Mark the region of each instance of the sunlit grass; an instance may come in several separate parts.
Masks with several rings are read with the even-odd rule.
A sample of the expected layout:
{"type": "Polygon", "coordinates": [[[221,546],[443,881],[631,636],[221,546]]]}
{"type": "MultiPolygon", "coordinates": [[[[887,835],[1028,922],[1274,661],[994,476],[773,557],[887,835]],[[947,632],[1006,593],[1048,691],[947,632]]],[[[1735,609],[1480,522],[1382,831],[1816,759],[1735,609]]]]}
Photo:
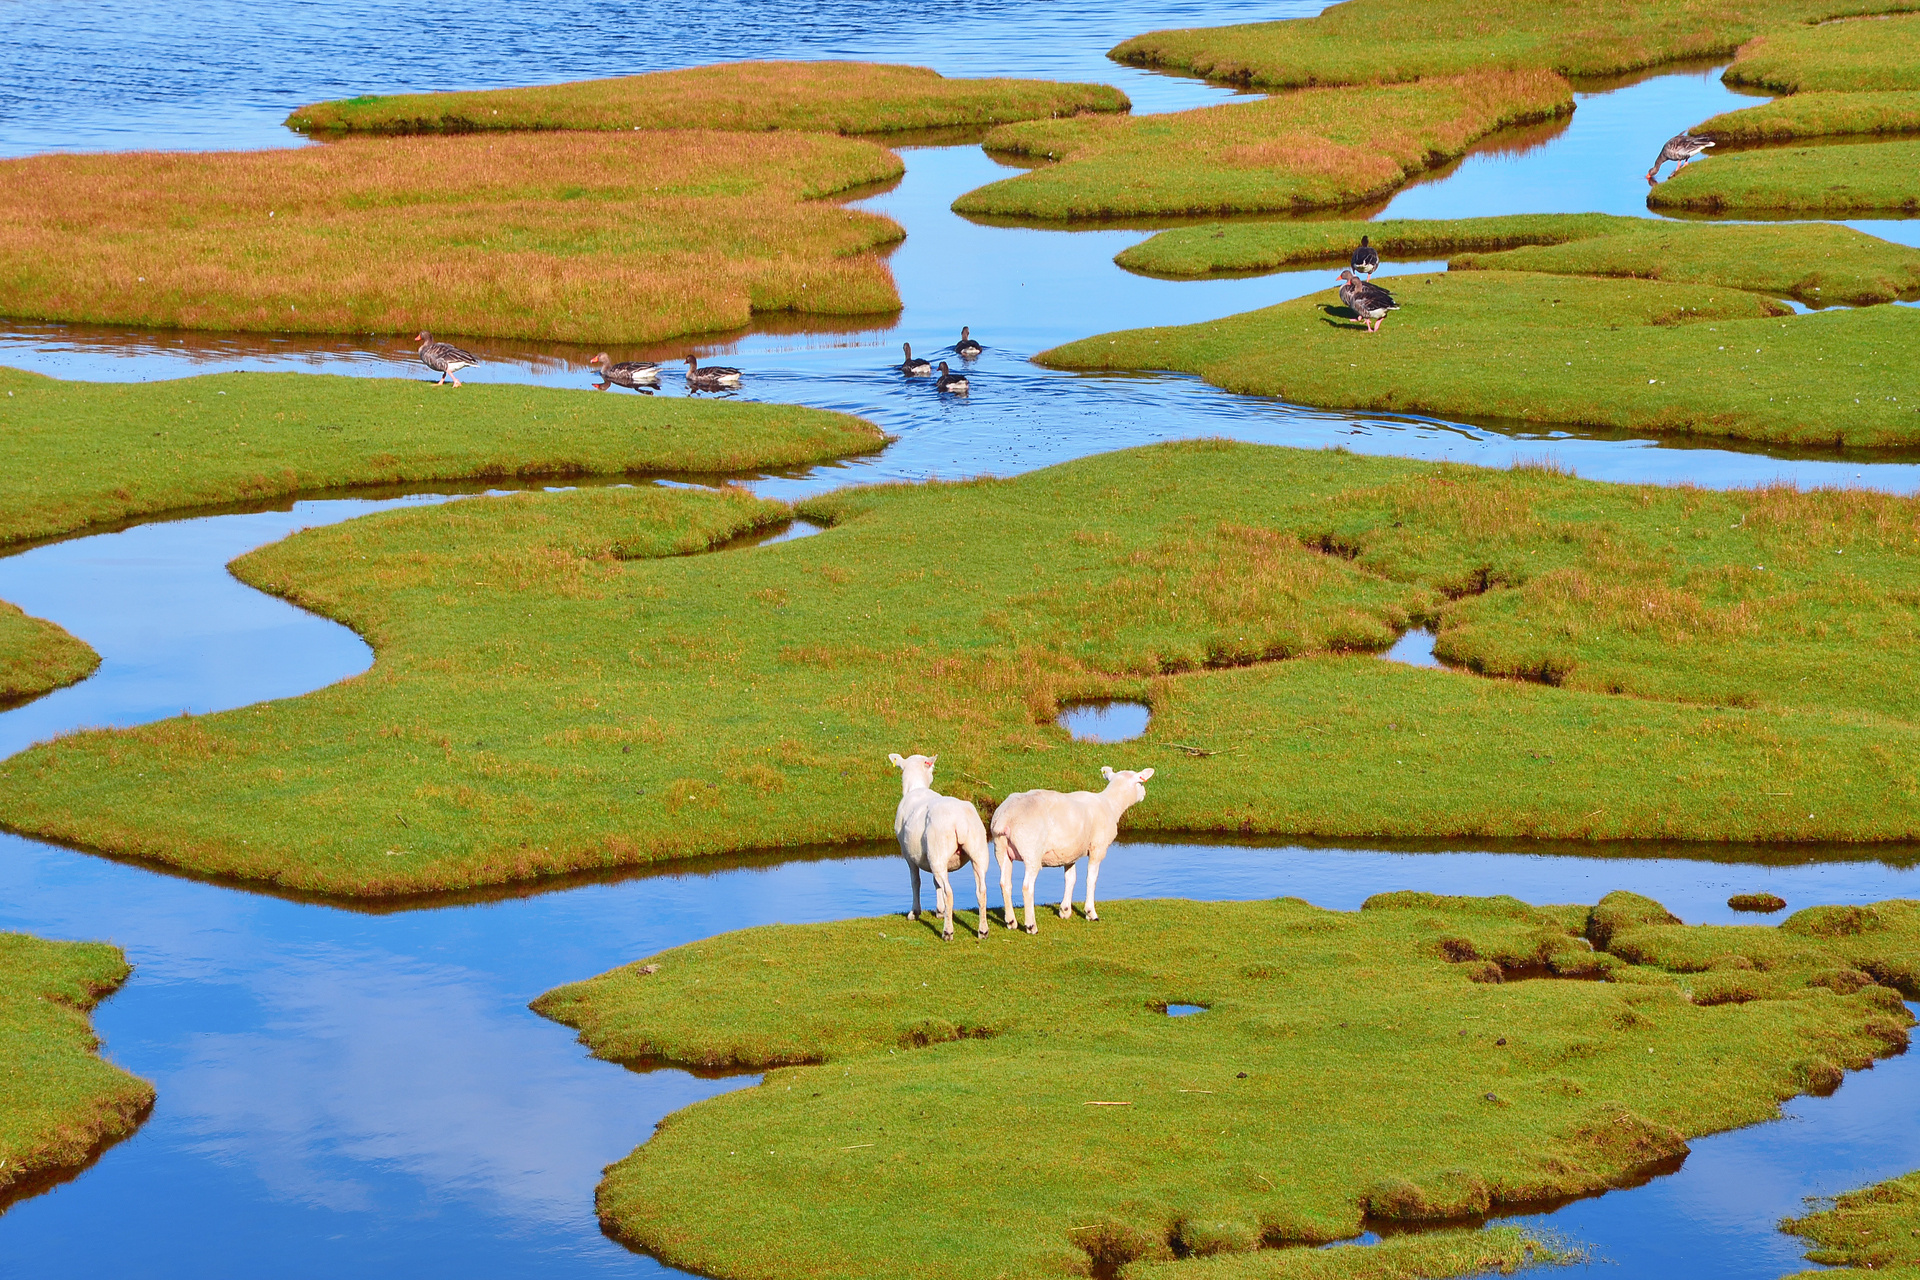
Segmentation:
{"type": "Polygon", "coordinates": [[[1573,110],[1567,82],[1548,72],[1495,72],[1366,89],[1304,90],[1250,103],[1231,103],[1145,118],[1094,116],[1002,126],[990,133],[984,145],[991,151],[1056,162],[962,195],[952,206],[960,213],[1059,220],[1147,215],[1264,212],[1349,204],[1393,191],[1415,174],[1462,153],[1472,142],[1501,127],[1546,119],[1573,110]]]}
{"type": "Polygon", "coordinates": [[[1743,85],[1789,95],[1812,91],[1920,91],[1920,14],[1821,23],[1767,32],[1745,45],[1722,77],[1728,84],[1743,85]]]}
{"type": "Polygon", "coordinates": [[[587,342],[640,342],[744,326],[755,312],[890,313],[900,304],[880,251],[904,235],[893,220],[836,206],[824,197],[900,176],[899,157],[872,142],[821,135],[628,132],[354,140],[303,149],[249,152],[52,155],[0,161],[0,314],[35,319],[271,332],[471,335],[587,342]]]}
{"type": "Polygon", "coordinates": [[[756,403],[599,396],[588,391],[471,383],[457,390],[426,385],[434,375],[423,367],[417,380],[242,372],[137,384],[66,381],[0,367],[0,532],[0,545],[181,508],[266,500],[342,486],[668,472],[741,473],[798,466],[880,449],[887,438],[864,420],[826,411],[756,403]]]}
{"type": "MultiPolygon", "coordinates": [[[[744,495],[638,488],[486,499],[400,511],[302,533],[235,562],[242,579],[349,624],[376,649],[369,673],[304,697],[126,730],[72,735],[13,759],[0,780],[0,819],[15,829],[193,870],[321,892],[373,895],[465,887],[713,853],[888,836],[899,792],[887,752],[939,752],[944,785],[985,805],[1013,790],[1096,784],[1101,765],[1158,769],[1136,828],[1352,838],[1680,838],[1714,840],[1896,840],[1920,835],[1920,693],[1904,675],[1920,631],[1920,503],[1877,492],[1711,491],[1585,483],[1545,469],[1502,471],[1202,442],[1105,455],[1007,481],[862,489],[810,500],[801,509],[829,531],[765,548],[677,556],[786,515],[744,495]],[[1051,721],[1063,703],[1121,695],[1152,705],[1151,738],[1120,747],[1075,742],[1051,721]],[[1371,656],[1415,622],[1435,628],[1441,657],[1500,679],[1384,663],[1371,656]]],[[[1354,349],[1383,347],[1383,337],[1337,330],[1354,349]]],[[[1259,352],[1306,346],[1253,331],[1259,352]]],[[[1697,299],[1690,291],[1645,302],[1649,312],[1697,299]]]]}
{"type": "Polygon", "coordinates": [[[1680,60],[1729,55],[1757,34],[1840,16],[1912,10],[1911,0],[1664,0],[1627,7],[1601,0],[1475,0],[1441,5],[1424,0],[1345,0],[1312,18],[1149,33],[1121,43],[1110,55],[1130,64],[1172,69],[1269,88],[1399,81],[1493,69],[1546,69],[1569,75],[1613,75],[1680,60]]]}
{"type": "Polygon", "coordinates": [[[481,91],[364,96],[315,104],[295,110],[287,119],[288,127],[309,132],[359,131],[383,133],[464,132],[499,130],[780,130],[864,134],[965,125],[986,125],[1090,111],[1125,112],[1130,104],[1125,95],[1109,86],[1019,79],[948,79],[927,68],[874,63],[830,62],[738,62],[618,78],[481,91]]]}
{"type": "Polygon", "coordinates": [[[131,970],[119,948],[102,943],[53,942],[18,933],[0,933],[0,1209],[5,1206],[9,1192],[82,1164],[99,1144],[129,1134],[155,1098],[151,1085],[101,1060],[88,1015],[97,1002],[120,986],[131,970]]]}
{"type": "Polygon", "coordinates": [[[1855,1280],[1890,1276],[1905,1280],[1920,1274],[1920,1172],[1838,1195],[1829,1206],[1781,1223],[1782,1229],[1809,1241],[1808,1259],[1831,1269],[1803,1272],[1793,1280],[1808,1280],[1816,1276],[1855,1280]]]}
{"type": "Polygon", "coordinates": [[[27,615],[15,606],[0,601],[0,709],[82,679],[98,667],[100,658],[90,647],[51,622],[27,615]]]}
{"type": "Polygon", "coordinates": [[[1374,336],[1363,333],[1332,290],[1215,322],[1105,334],[1055,348],[1037,358],[1053,367],[1095,370],[1162,369],[1194,373],[1225,389],[1325,407],[1513,419],[1783,443],[1882,446],[1920,443],[1920,312],[1888,306],[1793,318],[1784,305],[1730,287],[1495,271],[1399,276],[1385,282],[1402,305],[1374,336]]]}
{"type": "Polygon", "coordinates": [[[1524,1240],[1452,1234],[1377,1255],[1360,1246],[1301,1263],[1302,1246],[1353,1236],[1370,1223],[1441,1222],[1598,1191],[1678,1160],[1691,1137],[1775,1118],[1779,1102],[1906,1049],[1912,1020],[1900,996],[1920,996],[1920,901],[1803,910],[1776,927],[1686,927],[1651,900],[1615,892],[1593,907],[1530,907],[1514,899],[1385,893],[1355,912],[1324,911],[1304,902],[1105,901],[1098,924],[1045,917],[1038,937],[1002,930],[952,943],[898,917],[751,929],[709,938],[541,996],[534,1008],[578,1029],[602,1058],[769,1070],[761,1083],[675,1112],[630,1157],[609,1168],[596,1200],[606,1229],[672,1265],[719,1278],[942,1276],[990,1221],[996,1275],[1057,1277],[1125,1264],[1134,1279],[1454,1275],[1525,1258],[1524,1240]],[[1192,1017],[1165,1017],[1174,1002],[1207,1006],[1192,1017]]]}
{"type": "Polygon", "coordinates": [[[1759,143],[1823,136],[1858,135],[1895,135],[1920,132],[1920,92],[1811,93],[1797,94],[1710,118],[1690,131],[1725,142],[1759,143]]]}
{"type": "Polygon", "coordinates": [[[1183,279],[1213,274],[1266,272],[1309,263],[1329,263],[1344,267],[1363,234],[1386,259],[1431,259],[1462,252],[1499,250],[1534,244],[1559,244],[1637,228],[1644,220],[1601,214],[1536,214],[1475,218],[1427,220],[1238,222],[1180,227],[1163,231],[1121,252],[1114,260],[1128,270],[1183,279]]]}
{"type": "Polygon", "coordinates": [[[1694,164],[1652,189],[1647,202],[1654,209],[1711,213],[1747,211],[1847,214],[1920,211],[1920,141],[1862,142],[1838,146],[1763,149],[1714,157],[1711,161],[1694,164]]]}

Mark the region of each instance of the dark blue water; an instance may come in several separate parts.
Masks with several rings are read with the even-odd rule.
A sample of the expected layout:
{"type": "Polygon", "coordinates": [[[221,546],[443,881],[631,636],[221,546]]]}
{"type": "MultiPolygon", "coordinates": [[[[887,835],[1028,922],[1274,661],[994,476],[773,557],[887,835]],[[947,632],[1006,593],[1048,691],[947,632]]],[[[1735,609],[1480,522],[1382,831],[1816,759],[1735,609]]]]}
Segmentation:
{"type": "MultiPolygon", "coordinates": [[[[904,910],[906,880],[896,859],[877,852],[532,889],[503,900],[374,914],[241,892],[0,836],[0,927],[121,943],[139,968],[96,1018],[110,1058],[156,1082],[160,1099],[147,1125],[75,1180],[0,1215],[0,1276],[634,1275],[662,1270],[604,1239],[591,1213],[600,1168],[644,1140],[660,1115],[746,1082],[630,1072],[586,1059],[569,1034],[525,1010],[539,992],[657,950],[746,925],[904,910]]],[[[680,344],[748,368],[746,395],[860,411],[903,437],[883,456],[757,485],[777,497],[873,479],[1015,471],[1148,440],[1202,434],[1499,464],[1544,456],[1593,477],[1732,485],[1775,480],[1920,489],[1913,460],[1785,456],[1517,428],[1323,413],[1221,394],[1190,379],[1075,378],[1034,370],[1030,353],[1103,328],[1204,319],[1325,287],[1326,271],[1202,283],[1141,280],[1110,263],[1143,229],[1068,232],[975,226],[946,211],[953,196],[1005,173],[974,147],[908,150],[906,179],[868,204],[901,219],[910,236],[892,260],[907,309],[883,325],[680,344]],[[988,343],[968,402],[944,401],[883,371],[904,339],[931,353],[964,323],[988,343]]],[[[344,93],[540,82],[750,56],[885,56],[959,73],[1080,77],[1121,84],[1145,110],[1224,100],[1223,90],[1108,65],[1103,49],[1140,29],[1312,12],[1318,5],[983,3],[950,12],[885,4],[735,5],[728,8],[218,3],[163,10],[140,4],[11,0],[0,7],[0,154],[79,148],[298,145],[276,123],[294,104],[344,93]]],[[[0,716],[0,753],[79,724],[119,724],[291,695],[363,669],[369,652],[345,630],[240,587],[220,567],[234,555],[292,530],[374,509],[369,499],[147,526],[0,559],[0,595],[65,624],[107,658],[93,681],[0,716]]],[[[1340,909],[1397,887],[1589,903],[1615,887],[1656,896],[1688,920],[1732,921],[1728,893],[1768,890],[1797,906],[1915,895],[1920,882],[1897,850],[1885,861],[1675,849],[1431,853],[1219,846],[1135,839],[1117,847],[1103,874],[1112,894],[1230,899],[1292,893],[1340,909]]],[[[1563,1209],[1543,1220],[1638,1276],[1774,1277],[1797,1266],[1798,1248],[1772,1226],[1800,1200],[1920,1167],[1920,1072],[1904,1057],[1852,1077],[1834,1098],[1794,1100],[1783,1122],[1699,1141],[1680,1174],[1563,1209]]],[[[1500,141],[1389,203],[1391,217],[1589,208],[1638,213],[1650,153],[1675,130],[1737,103],[1711,76],[1689,71],[1583,97],[1570,126],[1500,141]]],[[[142,379],[222,368],[298,368],[386,374],[412,367],[406,345],[16,326],[0,337],[0,361],[73,377],[142,379]]],[[[590,351],[493,347],[477,376],[585,387],[590,351]]],[[[1917,224],[1860,224],[1910,244],[1917,224]]]]}

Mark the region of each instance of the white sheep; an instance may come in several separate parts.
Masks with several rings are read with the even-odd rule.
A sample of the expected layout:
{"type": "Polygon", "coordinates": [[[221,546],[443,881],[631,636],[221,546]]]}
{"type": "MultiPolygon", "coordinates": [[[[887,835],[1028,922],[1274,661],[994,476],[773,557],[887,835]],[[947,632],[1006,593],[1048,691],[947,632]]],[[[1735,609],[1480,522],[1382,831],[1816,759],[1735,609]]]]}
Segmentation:
{"type": "Polygon", "coordinates": [[[1034,899],[1036,880],[1043,865],[1065,867],[1065,891],[1059,911],[1060,919],[1069,919],[1078,860],[1085,856],[1089,861],[1084,913],[1089,921],[1098,920],[1094,893],[1098,870],[1117,832],[1118,821],[1128,808],[1145,798],[1144,783],[1154,775],[1152,767],[1138,772],[1101,768],[1109,784],[1100,793],[1038,790],[1009,794],[994,811],[991,830],[999,865],[1007,928],[1015,925],[1012,889],[1012,862],[1025,863],[1023,894],[1026,932],[1035,933],[1034,899]]]}
{"type": "Polygon", "coordinates": [[[948,874],[970,861],[976,882],[979,911],[978,936],[987,935],[986,889],[989,848],[986,831],[972,803],[933,791],[932,776],[937,756],[901,756],[896,753],[888,756],[891,763],[902,770],[902,797],[896,812],[895,829],[900,851],[910,870],[914,905],[907,918],[918,919],[921,905],[921,870],[930,871],[936,884],[936,912],[942,916],[942,938],[953,939],[953,894],[948,874]]]}

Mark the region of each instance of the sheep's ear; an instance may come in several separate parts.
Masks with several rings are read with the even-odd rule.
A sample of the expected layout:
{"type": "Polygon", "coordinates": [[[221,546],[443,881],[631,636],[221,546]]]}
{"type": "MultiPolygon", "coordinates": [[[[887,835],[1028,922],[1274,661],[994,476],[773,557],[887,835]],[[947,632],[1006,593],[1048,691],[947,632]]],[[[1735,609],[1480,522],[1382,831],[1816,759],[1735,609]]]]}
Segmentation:
{"type": "Polygon", "coordinates": [[[897,753],[890,753],[888,758],[891,764],[896,767],[903,767],[904,761],[902,757],[897,753]]]}
{"type": "Polygon", "coordinates": [[[1104,778],[1111,779],[1113,775],[1114,771],[1110,766],[1102,766],[1101,773],[1104,778]]]}
{"type": "Polygon", "coordinates": [[[927,757],[927,762],[930,767],[937,762],[938,757],[937,754],[932,756],[927,757]]]}
{"type": "Polygon", "coordinates": [[[1140,781],[1144,782],[1152,778],[1154,774],[1154,769],[1150,767],[1139,773],[1138,777],[1140,781]]]}

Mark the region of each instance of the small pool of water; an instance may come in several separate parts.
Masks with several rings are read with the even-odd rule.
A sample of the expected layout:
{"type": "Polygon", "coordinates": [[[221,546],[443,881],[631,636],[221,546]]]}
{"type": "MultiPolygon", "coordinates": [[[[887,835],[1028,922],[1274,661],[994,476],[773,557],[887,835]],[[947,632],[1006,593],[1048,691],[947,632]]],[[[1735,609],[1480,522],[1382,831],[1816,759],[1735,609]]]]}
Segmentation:
{"type": "Polygon", "coordinates": [[[1209,1006],[1190,1004],[1170,1004],[1165,1007],[1164,1013],[1170,1017],[1183,1017],[1206,1012],[1209,1006]]]}
{"type": "Polygon", "coordinates": [[[1434,654],[1436,634],[1424,627],[1407,630],[1390,648],[1377,655],[1382,659],[1416,666],[1445,669],[1444,665],[1434,654]]]}
{"type": "Polygon", "coordinates": [[[1066,707],[1056,718],[1056,723],[1067,730],[1077,742],[1118,743],[1138,739],[1146,733],[1150,719],[1150,707],[1136,702],[1114,701],[1082,704],[1066,707]]]}

